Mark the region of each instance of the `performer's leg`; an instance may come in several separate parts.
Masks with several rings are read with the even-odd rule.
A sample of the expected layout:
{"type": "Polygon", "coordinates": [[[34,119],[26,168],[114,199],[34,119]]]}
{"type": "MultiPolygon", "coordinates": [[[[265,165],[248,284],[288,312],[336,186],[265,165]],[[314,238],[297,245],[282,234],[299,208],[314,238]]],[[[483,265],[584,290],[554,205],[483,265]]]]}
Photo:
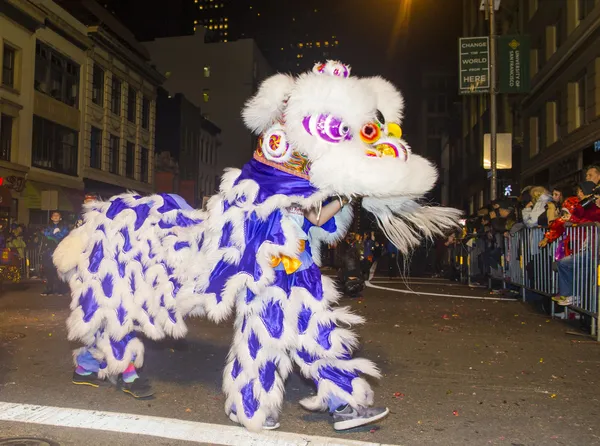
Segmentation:
{"type": "Polygon", "coordinates": [[[106,332],[101,331],[96,334],[94,343],[89,346],[76,350],[74,356],[76,368],[73,375],[73,383],[98,387],[106,383],[107,378],[117,383],[122,391],[137,398],[145,398],[154,394],[147,380],[140,379],[135,366],[142,367],[144,350],[143,345],[134,333],[129,333],[118,341],[113,340],[106,332]]]}
{"type": "Polygon", "coordinates": [[[284,393],[284,382],[292,367],[288,352],[289,347],[294,341],[295,330],[294,321],[284,321],[284,308],[287,299],[285,294],[280,288],[270,287],[268,296],[252,297],[250,291],[245,303],[238,303],[233,342],[228,357],[223,377],[223,390],[226,396],[225,411],[232,421],[239,422],[252,431],[258,431],[262,429],[274,429],[279,427],[278,419],[284,393]]]}
{"type": "Polygon", "coordinates": [[[334,414],[334,428],[340,430],[367,424],[382,418],[389,412],[387,408],[367,408],[373,404],[373,391],[365,379],[359,376],[359,372],[376,377],[380,376],[378,369],[371,361],[361,358],[352,358],[352,351],[358,344],[355,333],[338,325],[350,325],[364,322],[362,318],[349,312],[346,308],[330,308],[339,298],[339,294],[330,279],[325,277],[315,285],[314,276],[320,273],[308,270],[304,278],[300,277],[290,295],[290,302],[301,302],[300,309],[292,309],[291,304],[287,318],[297,320],[298,342],[292,356],[300,368],[303,375],[313,380],[317,387],[317,395],[302,400],[301,405],[310,410],[328,410],[334,414]]]}

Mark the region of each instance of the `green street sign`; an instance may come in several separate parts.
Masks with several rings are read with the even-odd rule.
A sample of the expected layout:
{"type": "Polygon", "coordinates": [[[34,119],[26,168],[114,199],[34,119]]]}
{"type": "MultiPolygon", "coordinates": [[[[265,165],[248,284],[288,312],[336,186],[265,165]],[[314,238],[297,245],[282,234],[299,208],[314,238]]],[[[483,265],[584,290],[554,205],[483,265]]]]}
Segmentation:
{"type": "Polygon", "coordinates": [[[490,89],[490,69],[489,46],[489,37],[468,37],[459,39],[459,94],[474,94],[489,93],[490,89]]]}
{"type": "Polygon", "coordinates": [[[506,35],[497,37],[499,77],[499,92],[516,94],[521,93],[528,93],[530,90],[530,49],[531,45],[529,36],[521,35],[506,35]]]}

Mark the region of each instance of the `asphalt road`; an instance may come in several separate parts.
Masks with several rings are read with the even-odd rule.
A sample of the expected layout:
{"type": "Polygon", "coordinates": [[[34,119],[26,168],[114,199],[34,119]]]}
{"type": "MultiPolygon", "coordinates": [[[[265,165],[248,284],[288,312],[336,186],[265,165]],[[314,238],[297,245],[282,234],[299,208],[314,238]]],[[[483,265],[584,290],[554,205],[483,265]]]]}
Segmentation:
{"type": "MultiPolygon", "coordinates": [[[[402,445],[600,445],[600,345],[584,337],[565,334],[572,327],[537,313],[528,305],[509,300],[500,301],[459,298],[454,296],[495,298],[485,290],[468,288],[438,280],[412,279],[410,285],[380,279],[373,283],[391,290],[367,288],[362,299],[342,299],[342,305],[349,305],[368,320],[367,325],[358,328],[362,342],[360,354],[375,361],[383,371],[382,381],[374,383],[377,404],[390,407],[391,415],[374,426],[341,434],[333,432],[329,414],[305,412],[296,402],[314,391],[312,386],[295,374],[288,380],[280,430],[284,432],[337,438],[340,444],[353,441],[402,445]]],[[[113,389],[96,389],[71,385],[72,364],[71,350],[77,346],[66,341],[65,321],[69,304],[67,297],[40,297],[40,287],[32,286],[25,289],[9,292],[0,297],[0,402],[29,404],[160,417],[229,426],[235,426],[223,415],[224,400],[220,390],[222,369],[232,335],[230,321],[217,326],[205,320],[191,320],[189,337],[180,341],[146,342],[146,363],[143,373],[154,382],[156,397],[149,401],[138,401],[113,389]]],[[[124,445],[142,442],[150,446],[189,443],[152,436],[0,421],[0,438],[27,436],[43,437],[62,445],[124,445]]]]}

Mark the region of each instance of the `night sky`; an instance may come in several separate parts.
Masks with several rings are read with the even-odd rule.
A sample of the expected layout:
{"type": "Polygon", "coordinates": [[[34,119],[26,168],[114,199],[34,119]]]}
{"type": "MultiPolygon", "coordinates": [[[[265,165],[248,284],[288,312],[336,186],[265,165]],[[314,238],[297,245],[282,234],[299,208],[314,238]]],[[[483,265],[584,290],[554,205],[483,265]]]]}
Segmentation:
{"type": "MultiPolygon", "coordinates": [[[[416,132],[416,120],[410,116],[419,112],[420,80],[421,73],[426,70],[454,70],[457,66],[457,40],[460,34],[462,13],[462,0],[302,0],[280,0],[276,2],[261,0],[234,0],[241,14],[251,14],[258,10],[268,17],[268,25],[256,30],[257,41],[274,67],[279,67],[278,52],[268,49],[283,45],[296,39],[298,30],[294,31],[285,24],[283,18],[289,9],[306,8],[307,16],[318,8],[319,20],[310,23],[311,32],[334,33],[340,41],[339,53],[343,62],[351,65],[356,75],[381,75],[392,80],[406,96],[408,127],[416,132]],[[248,5],[253,5],[253,11],[248,10],[248,5]]],[[[191,33],[193,24],[190,19],[197,5],[191,0],[173,0],[163,1],[164,7],[149,8],[146,0],[99,0],[142,40],[191,33]]]]}

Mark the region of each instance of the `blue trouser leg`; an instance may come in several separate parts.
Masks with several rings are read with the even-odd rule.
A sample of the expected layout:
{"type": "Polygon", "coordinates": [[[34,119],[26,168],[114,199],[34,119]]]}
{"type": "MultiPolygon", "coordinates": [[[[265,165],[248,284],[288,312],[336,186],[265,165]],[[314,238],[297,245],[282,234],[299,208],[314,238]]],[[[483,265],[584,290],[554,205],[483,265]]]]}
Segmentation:
{"type": "Polygon", "coordinates": [[[567,256],[557,262],[559,281],[558,287],[559,291],[559,295],[564,296],[573,296],[573,282],[574,260],[573,256],[567,256]]]}

